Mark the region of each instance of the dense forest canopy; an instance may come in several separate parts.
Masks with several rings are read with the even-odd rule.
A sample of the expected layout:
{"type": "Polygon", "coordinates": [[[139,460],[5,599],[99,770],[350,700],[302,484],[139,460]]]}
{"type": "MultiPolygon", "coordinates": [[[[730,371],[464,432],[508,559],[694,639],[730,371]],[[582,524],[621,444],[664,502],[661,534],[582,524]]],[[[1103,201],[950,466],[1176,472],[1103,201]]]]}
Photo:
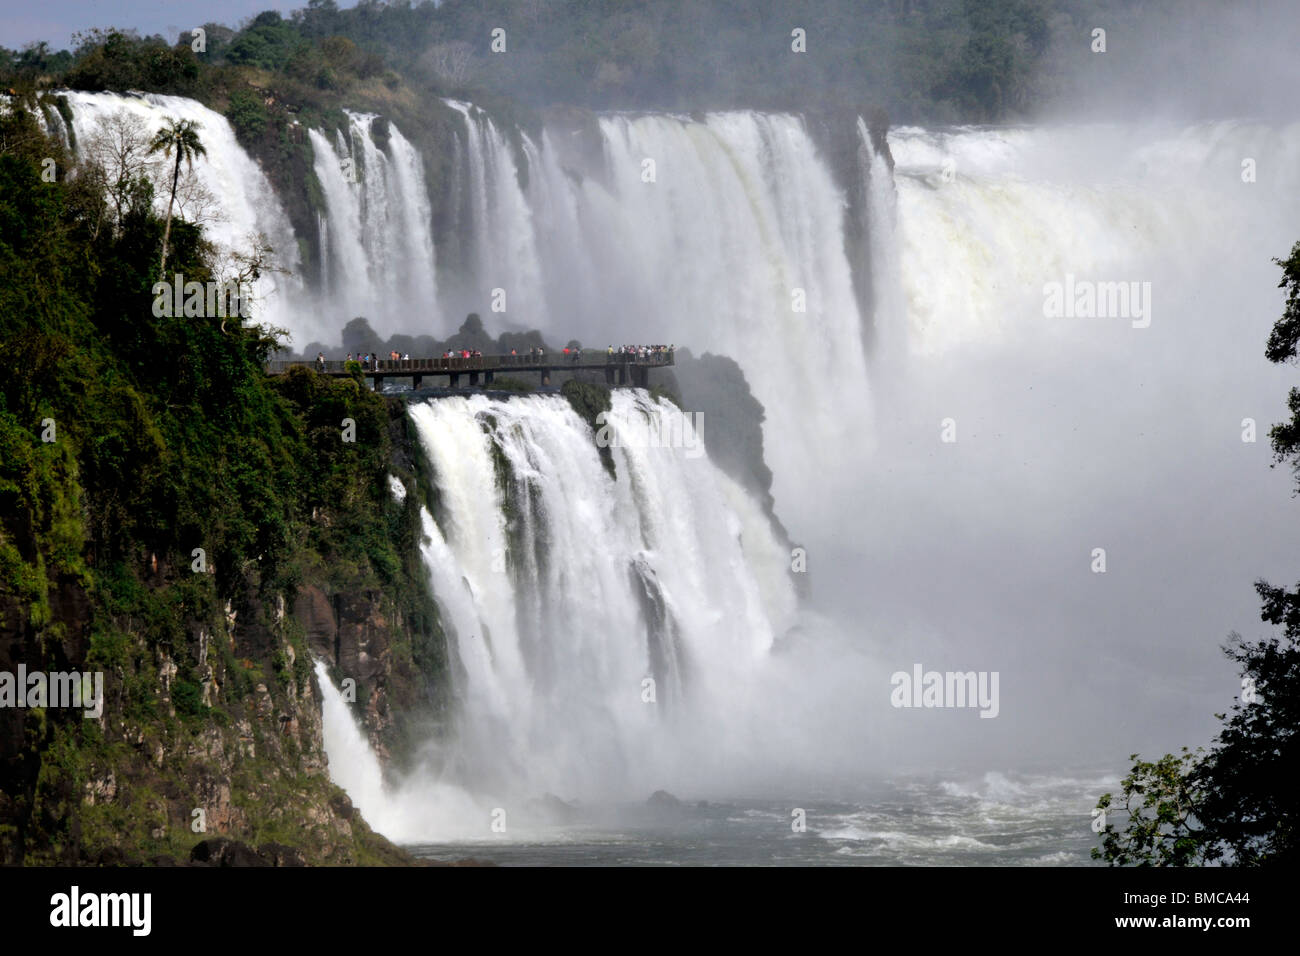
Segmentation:
{"type": "MultiPolygon", "coordinates": [[[[312,0],[288,17],[267,10],[235,29],[209,22],[200,53],[191,35],[143,37],[119,24],[80,32],[74,51],[55,51],[39,41],[18,52],[0,48],[0,84],[15,89],[60,85],[90,90],[135,88],[201,97],[239,77],[257,86],[271,85],[297,103],[360,87],[462,96],[483,102],[506,101],[531,109],[560,104],[603,109],[884,108],[896,122],[999,122],[1025,118],[1081,88],[1099,96],[1109,82],[1150,95],[1155,71],[1176,88],[1191,69],[1204,77],[1233,75],[1232,39],[1215,22],[1222,11],[1166,2],[1135,4],[1118,0],[808,0],[641,0],[446,0],[442,3],[366,0],[343,10],[332,0],[312,0]],[[1099,58],[1093,32],[1102,23],[1110,34],[1110,47],[1099,58]],[[1216,41],[1216,56],[1206,56],[1206,46],[1216,41]]],[[[1266,12],[1255,8],[1236,17],[1257,25],[1266,12]]]]}

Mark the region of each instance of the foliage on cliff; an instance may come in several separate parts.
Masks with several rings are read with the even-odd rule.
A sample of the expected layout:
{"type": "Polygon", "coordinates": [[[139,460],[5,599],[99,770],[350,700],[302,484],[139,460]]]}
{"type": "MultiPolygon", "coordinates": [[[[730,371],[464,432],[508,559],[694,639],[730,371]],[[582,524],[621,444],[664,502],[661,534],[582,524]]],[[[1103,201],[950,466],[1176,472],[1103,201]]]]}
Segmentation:
{"type": "MultiPolygon", "coordinates": [[[[563,384],[561,392],[581,419],[586,422],[593,432],[593,436],[598,436],[602,430],[601,414],[612,411],[612,401],[609,387],[603,384],[583,382],[577,379],[570,379],[563,384]]],[[[616,477],[615,463],[611,449],[607,443],[603,444],[597,441],[597,449],[603,466],[612,479],[616,477]]]]}
{"type": "MultiPolygon", "coordinates": [[[[375,590],[390,604],[396,654],[413,657],[409,633],[437,634],[436,620],[411,629],[407,619],[430,603],[408,559],[415,513],[392,500],[386,485],[392,426],[386,402],[351,379],[327,382],[309,374],[268,381],[261,366],[277,344],[276,331],[247,320],[156,316],[152,304],[162,229],[147,179],[134,183],[121,210],[108,201],[95,169],[77,167],[23,109],[0,113],[0,343],[8,371],[0,381],[0,670],[103,671],[105,704],[98,720],[64,707],[0,709],[0,861],[74,862],[114,847],[138,857],[181,855],[200,838],[192,811],[205,810],[210,833],[299,847],[309,861],[374,862],[402,857],[367,827],[325,773],[316,691],[303,629],[286,610],[299,588],[375,590]],[[343,418],[355,422],[355,442],[342,441],[343,418]]],[[[193,282],[213,279],[215,256],[198,226],[174,222],[168,264],[193,282]]],[[[426,648],[426,667],[438,667],[441,659],[426,648]]]]}

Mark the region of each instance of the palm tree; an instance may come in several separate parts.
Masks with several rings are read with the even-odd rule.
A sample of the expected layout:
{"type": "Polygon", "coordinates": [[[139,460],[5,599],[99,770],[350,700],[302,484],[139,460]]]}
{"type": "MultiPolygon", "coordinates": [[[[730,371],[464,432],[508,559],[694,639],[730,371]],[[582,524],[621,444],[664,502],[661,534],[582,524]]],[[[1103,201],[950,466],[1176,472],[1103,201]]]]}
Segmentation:
{"type": "Polygon", "coordinates": [[[173,208],[177,190],[182,159],[186,162],[187,168],[191,168],[195,156],[206,156],[206,151],[198,136],[199,123],[191,120],[169,119],[164,127],[153,137],[148,150],[150,154],[161,152],[165,156],[170,156],[175,149],[175,164],[164,234],[159,273],[165,272],[173,208]]]}

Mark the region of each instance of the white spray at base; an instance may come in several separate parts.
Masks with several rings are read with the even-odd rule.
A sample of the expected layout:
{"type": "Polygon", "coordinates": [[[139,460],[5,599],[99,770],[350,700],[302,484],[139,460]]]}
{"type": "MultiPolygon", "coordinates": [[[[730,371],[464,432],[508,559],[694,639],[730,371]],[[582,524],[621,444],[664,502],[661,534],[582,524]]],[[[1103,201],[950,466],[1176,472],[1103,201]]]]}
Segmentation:
{"type": "Polygon", "coordinates": [[[322,697],[322,725],[324,745],[330,761],[330,775],[333,782],[347,791],[353,802],[368,818],[383,807],[385,798],[382,766],[360,727],[353,718],[349,704],[330,678],[325,663],[317,659],[314,666],[322,697]]]}
{"type": "MultiPolygon", "coordinates": [[[[645,799],[658,788],[697,795],[733,792],[763,754],[786,747],[807,752],[807,742],[785,738],[792,700],[790,671],[807,663],[782,653],[799,621],[788,553],[754,498],[688,447],[611,446],[616,477],[611,478],[598,453],[595,434],[564,399],[553,395],[503,398],[476,395],[431,400],[408,409],[434,477],[437,516],[422,508],[422,553],[451,650],[454,732],[430,744],[426,765],[387,791],[351,715],[340,733],[327,696],[327,739],[332,773],[379,832],[405,842],[487,838],[494,807],[526,826],[546,793],[587,806],[645,799]]],[[[618,430],[649,418],[666,435],[676,407],[639,390],[615,390],[609,419],[618,430]]]]}
{"type": "Polygon", "coordinates": [[[353,707],[333,683],[324,662],[317,659],[314,666],[322,697],[322,726],[324,747],[328,756],[330,780],[344,790],[372,829],[395,841],[408,843],[423,840],[450,839],[470,832],[468,822],[482,818],[482,812],[466,794],[455,787],[434,783],[421,787],[411,785],[390,787],[386,784],[383,768],[353,713],[353,707]]]}
{"type": "MultiPolygon", "coordinates": [[[[437,523],[426,514],[424,556],[464,678],[454,767],[469,783],[496,788],[520,783],[527,791],[619,796],[645,793],[698,762],[701,748],[723,762],[744,750],[746,697],[771,649],[791,623],[795,602],[787,555],[755,501],[710,463],[682,448],[611,447],[616,477],[611,479],[600,459],[592,432],[562,397],[544,396],[505,400],[476,396],[432,401],[409,410],[435,477],[441,512],[437,523]]],[[[640,391],[615,391],[611,420],[628,429],[638,418],[665,419],[678,411],[640,391]]]]}

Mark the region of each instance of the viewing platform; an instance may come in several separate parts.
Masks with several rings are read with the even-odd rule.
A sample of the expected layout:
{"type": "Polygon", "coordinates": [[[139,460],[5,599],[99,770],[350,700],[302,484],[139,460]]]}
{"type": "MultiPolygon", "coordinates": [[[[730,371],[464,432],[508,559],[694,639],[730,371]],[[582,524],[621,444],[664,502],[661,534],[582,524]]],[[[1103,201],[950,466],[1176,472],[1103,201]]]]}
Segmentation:
{"type": "MultiPolygon", "coordinates": [[[[652,352],[643,356],[620,352],[610,353],[590,350],[568,354],[550,353],[539,355],[485,355],[472,357],[418,358],[396,360],[378,359],[361,366],[361,375],[372,380],[376,392],[385,378],[411,379],[413,388],[421,388],[427,376],[446,376],[450,389],[460,388],[463,375],[468,377],[467,388],[491,388],[498,373],[539,373],[543,387],[550,384],[551,373],[559,371],[602,370],[606,385],[648,388],[648,373],[651,368],[671,367],[674,363],[673,349],[652,352]]],[[[308,368],[324,375],[343,377],[351,375],[347,361],[334,360],[272,361],[266,364],[266,373],[272,375],[283,374],[296,367],[308,368]]]]}

